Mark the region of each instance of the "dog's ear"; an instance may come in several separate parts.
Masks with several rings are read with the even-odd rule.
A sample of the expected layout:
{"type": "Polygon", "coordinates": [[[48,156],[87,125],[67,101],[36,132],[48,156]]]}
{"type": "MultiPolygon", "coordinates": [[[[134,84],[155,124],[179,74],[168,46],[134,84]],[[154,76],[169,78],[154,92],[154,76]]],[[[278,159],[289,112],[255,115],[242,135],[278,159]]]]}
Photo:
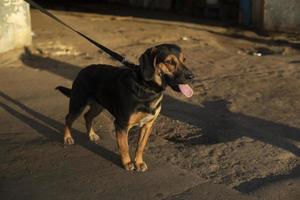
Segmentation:
{"type": "Polygon", "coordinates": [[[155,58],[157,53],[157,49],[154,47],[147,49],[139,58],[139,63],[142,70],[142,72],[143,76],[146,81],[150,81],[153,80],[154,75],[155,71],[155,58]]]}

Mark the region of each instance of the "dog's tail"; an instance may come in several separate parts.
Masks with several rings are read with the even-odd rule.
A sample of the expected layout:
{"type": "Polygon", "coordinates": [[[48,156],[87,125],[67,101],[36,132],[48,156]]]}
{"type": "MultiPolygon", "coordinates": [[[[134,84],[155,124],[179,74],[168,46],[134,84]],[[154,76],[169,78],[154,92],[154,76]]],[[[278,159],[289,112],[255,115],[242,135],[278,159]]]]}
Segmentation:
{"type": "Polygon", "coordinates": [[[71,95],[71,89],[61,86],[58,86],[54,89],[58,90],[63,94],[68,97],[72,96],[71,95]]]}

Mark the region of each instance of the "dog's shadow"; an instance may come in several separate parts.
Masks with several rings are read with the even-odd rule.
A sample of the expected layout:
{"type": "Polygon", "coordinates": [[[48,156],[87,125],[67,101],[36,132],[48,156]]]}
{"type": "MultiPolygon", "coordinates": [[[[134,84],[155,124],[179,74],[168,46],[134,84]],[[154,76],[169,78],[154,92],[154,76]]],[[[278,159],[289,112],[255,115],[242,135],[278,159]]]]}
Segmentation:
{"type": "MultiPolygon", "coordinates": [[[[236,113],[230,112],[229,108],[230,102],[224,99],[216,98],[214,100],[202,102],[202,106],[200,106],[178,100],[170,96],[166,96],[164,100],[164,106],[162,110],[162,114],[171,118],[184,122],[202,129],[205,137],[208,138],[208,143],[212,143],[227,142],[244,136],[270,144],[293,153],[297,156],[300,156],[300,149],[290,141],[300,142],[300,129],[262,119],[245,115],[241,113],[236,113]]],[[[186,141],[178,140],[176,142],[176,138],[172,138],[174,142],[182,143],[199,144],[203,143],[202,139],[198,141],[192,138],[193,141],[185,140],[186,141]]]]}
{"type": "MultiPolygon", "coordinates": [[[[0,102],[0,106],[9,113],[35,130],[49,139],[62,143],[63,139],[62,131],[65,126],[61,123],[36,111],[16,100],[4,93],[4,92],[0,91],[0,95],[5,101],[14,106],[8,106],[10,105],[3,103],[5,102],[0,102]],[[29,116],[23,114],[12,107],[17,107],[21,110],[28,114],[29,116]]],[[[76,143],[92,152],[96,153],[105,159],[112,162],[116,165],[121,167],[121,163],[118,155],[114,152],[94,143],[89,142],[84,134],[74,128],[72,132],[76,143]]]]}
{"type": "MultiPolygon", "coordinates": [[[[282,124],[250,116],[240,113],[233,113],[227,108],[231,103],[223,99],[217,99],[210,101],[202,102],[202,106],[182,101],[170,96],[165,95],[163,105],[162,114],[167,117],[187,123],[203,130],[204,136],[194,137],[185,139],[179,138],[168,138],[175,143],[182,143],[195,145],[215,143],[231,141],[244,136],[270,144],[290,152],[300,157],[300,150],[293,142],[300,142],[300,133],[299,129],[282,124]]],[[[73,81],[75,76],[81,68],[74,65],[38,55],[32,54],[29,49],[25,49],[25,53],[20,57],[23,63],[29,67],[47,71],[73,81]]],[[[58,122],[32,110],[2,93],[5,98],[17,105],[28,113],[40,119],[55,129],[54,131],[37,122],[32,121],[6,105],[1,105],[9,112],[28,124],[39,132],[47,136],[56,140],[61,140],[60,135],[58,139],[58,134],[63,128],[63,124],[58,122]]],[[[87,145],[83,142],[81,145],[88,149],[97,153],[108,160],[110,160],[116,164],[120,165],[118,157],[115,153],[98,145],[87,145]]],[[[243,185],[243,188],[236,188],[242,191],[251,191],[262,185],[270,182],[284,179],[290,176],[276,176],[275,178],[269,179],[265,178],[258,181],[254,185],[251,183],[243,185]]]]}

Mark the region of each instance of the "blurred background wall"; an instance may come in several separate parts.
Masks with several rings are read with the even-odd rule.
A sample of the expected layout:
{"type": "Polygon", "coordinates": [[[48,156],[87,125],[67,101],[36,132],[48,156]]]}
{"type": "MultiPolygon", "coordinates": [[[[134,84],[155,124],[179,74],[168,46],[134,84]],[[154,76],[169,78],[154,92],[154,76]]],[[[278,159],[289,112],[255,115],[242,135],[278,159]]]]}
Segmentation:
{"type": "Polygon", "coordinates": [[[278,31],[291,32],[295,31],[300,32],[300,0],[264,0],[263,11],[263,28],[267,30],[278,31]]]}
{"type": "Polygon", "coordinates": [[[300,0],[104,0],[107,2],[114,2],[131,5],[131,6],[140,7],[151,9],[157,9],[190,14],[194,16],[209,19],[213,19],[231,22],[237,22],[240,24],[269,31],[300,32],[300,0]]]}
{"type": "MultiPolygon", "coordinates": [[[[248,27],[260,30],[287,32],[300,32],[300,0],[71,0],[35,0],[39,3],[47,8],[53,9],[50,5],[62,7],[64,11],[73,10],[69,8],[74,6],[83,10],[83,12],[88,12],[91,10],[98,12],[96,7],[101,8],[105,5],[118,4],[121,10],[125,10],[129,6],[141,9],[146,9],[159,10],[178,14],[180,20],[180,15],[189,15],[199,19],[221,21],[225,24],[231,25],[238,24],[248,27]],[[83,9],[88,7],[87,11],[83,9]]],[[[29,5],[22,0],[0,0],[0,53],[16,48],[22,47],[31,43],[31,33],[29,5]]],[[[119,13],[110,13],[117,15],[119,13]]]]}
{"type": "Polygon", "coordinates": [[[0,0],[0,53],[8,51],[15,48],[20,48],[26,45],[31,45],[31,32],[30,17],[29,8],[28,4],[21,0],[0,0]]]}

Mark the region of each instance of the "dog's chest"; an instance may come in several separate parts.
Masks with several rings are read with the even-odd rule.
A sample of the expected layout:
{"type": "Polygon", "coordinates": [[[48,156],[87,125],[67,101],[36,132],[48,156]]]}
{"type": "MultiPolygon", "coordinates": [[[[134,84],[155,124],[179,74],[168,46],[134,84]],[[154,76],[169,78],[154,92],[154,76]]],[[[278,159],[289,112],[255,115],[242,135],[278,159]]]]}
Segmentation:
{"type": "Polygon", "coordinates": [[[137,126],[141,127],[150,122],[154,121],[160,113],[161,107],[158,107],[155,112],[154,114],[150,114],[145,112],[137,112],[132,115],[131,116],[129,122],[129,127],[137,126]]]}
{"type": "Polygon", "coordinates": [[[154,119],[155,115],[150,114],[146,114],[148,115],[145,115],[145,117],[141,119],[138,123],[138,126],[141,127],[145,125],[145,124],[154,119]]]}
{"type": "Polygon", "coordinates": [[[150,122],[155,120],[158,115],[159,115],[160,111],[161,108],[160,103],[162,99],[162,95],[160,96],[149,104],[149,107],[156,111],[153,113],[149,113],[140,111],[132,114],[129,120],[129,125],[130,127],[137,126],[141,127],[150,122]]]}

